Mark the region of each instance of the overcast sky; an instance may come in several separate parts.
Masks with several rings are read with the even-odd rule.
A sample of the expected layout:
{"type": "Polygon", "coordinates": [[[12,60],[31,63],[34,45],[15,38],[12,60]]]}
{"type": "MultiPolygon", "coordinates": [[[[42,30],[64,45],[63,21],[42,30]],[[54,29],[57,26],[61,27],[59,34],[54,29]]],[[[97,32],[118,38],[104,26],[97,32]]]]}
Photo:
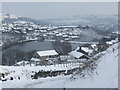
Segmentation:
{"type": "Polygon", "coordinates": [[[25,2],[27,3],[23,2],[6,2],[2,3],[2,11],[5,13],[9,13],[22,16],[29,17],[36,19],[43,19],[54,18],[68,16],[78,15],[89,14],[117,14],[118,8],[117,2],[95,2],[97,3],[93,2],[75,2],[77,3],[69,2],[70,3],[62,2],[55,2],[57,3],[52,2],[48,3],[49,2],[25,2]]]}

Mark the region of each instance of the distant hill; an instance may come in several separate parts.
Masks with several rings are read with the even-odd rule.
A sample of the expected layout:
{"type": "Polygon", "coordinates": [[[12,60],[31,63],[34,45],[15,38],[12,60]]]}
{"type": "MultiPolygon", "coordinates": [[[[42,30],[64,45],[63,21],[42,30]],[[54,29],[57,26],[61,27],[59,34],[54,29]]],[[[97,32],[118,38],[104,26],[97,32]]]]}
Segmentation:
{"type": "Polygon", "coordinates": [[[47,24],[45,23],[44,23],[35,19],[30,18],[26,17],[18,16],[11,14],[7,14],[3,13],[2,16],[2,22],[5,23],[12,23],[16,21],[25,21],[32,22],[36,24],[47,24]]]}
{"type": "Polygon", "coordinates": [[[69,16],[57,18],[54,18],[42,20],[42,21],[55,25],[59,25],[57,26],[62,25],[83,25],[81,26],[86,25],[84,26],[89,25],[93,26],[97,29],[95,30],[100,30],[107,31],[105,30],[112,31],[117,30],[117,23],[118,23],[117,19],[118,19],[117,15],[77,15],[73,16],[69,16]]]}

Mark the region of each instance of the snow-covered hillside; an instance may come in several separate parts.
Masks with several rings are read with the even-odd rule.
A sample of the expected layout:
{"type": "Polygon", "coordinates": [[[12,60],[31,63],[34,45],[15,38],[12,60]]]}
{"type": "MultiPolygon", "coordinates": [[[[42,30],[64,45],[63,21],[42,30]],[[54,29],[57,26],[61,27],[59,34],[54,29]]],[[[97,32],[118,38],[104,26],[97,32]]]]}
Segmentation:
{"type": "Polygon", "coordinates": [[[17,21],[22,21],[19,23],[24,22],[30,22],[34,23],[43,24],[43,23],[37,20],[27,17],[16,15],[8,13],[0,13],[0,17],[3,17],[1,18],[3,23],[9,23],[10,24],[17,21]]]}
{"type": "MultiPolygon", "coordinates": [[[[71,82],[72,81],[67,82],[65,85],[65,87],[72,87],[77,88],[75,87],[84,88],[118,88],[118,47],[119,49],[118,44],[116,44],[114,45],[109,48],[104,52],[101,53],[104,54],[98,61],[99,61],[98,64],[97,68],[94,73],[93,75],[94,75],[93,77],[89,77],[89,75],[84,79],[81,78],[71,82]],[[115,52],[114,50],[115,48],[115,52]]],[[[101,54],[100,52],[99,54],[101,54]]]]}
{"type": "Polygon", "coordinates": [[[2,13],[2,19],[8,18],[11,19],[18,19],[20,16],[15,15],[6,13],[2,13]]]}
{"type": "MultiPolygon", "coordinates": [[[[19,66],[21,67],[2,66],[1,67],[10,72],[12,76],[16,76],[17,79],[17,75],[20,75],[22,77],[19,81],[18,79],[13,80],[9,80],[2,82],[2,87],[5,88],[117,88],[118,86],[118,48],[119,50],[118,44],[114,44],[113,46],[109,47],[106,51],[99,53],[94,57],[96,57],[100,55],[102,55],[97,61],[96,59],[97,67],[91,77],[87,71],[83,71],[82,73],[86,73],[86,76],[84,77],[80,77],[80,75],[78,74],[63,76],[65,75],[61,75],[54,77],[48,77],[44,78],[32,79],[29,77],[30,72],[32,71],[42,69],[38,66],[39,67],[28,67],[28,68],[19,66]],[[18,72],[17,74],[13,72],[18,72]]],[[[55,66],[51,66],[51,68],[49,67],[46,69],[60,69],[58,66],[57,68],[52,68],[55,66]]],[[[64,68],[60,68],[63,69],[66,69],[64,68]]]]}

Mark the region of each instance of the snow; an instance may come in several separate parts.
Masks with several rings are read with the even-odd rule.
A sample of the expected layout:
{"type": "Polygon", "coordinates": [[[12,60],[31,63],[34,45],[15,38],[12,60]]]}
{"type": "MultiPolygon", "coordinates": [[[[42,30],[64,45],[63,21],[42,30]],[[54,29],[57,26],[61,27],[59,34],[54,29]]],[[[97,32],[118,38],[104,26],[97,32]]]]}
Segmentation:
{"type": "Polygon", "coordinates": [[[30,77],[30,76],[32,72],[30,71],[36,71],[34,72],[41,70],[41,69],[46,70],[60,70],[64,69],[65,70],[71,68],[78,67],[78,65],[76,64],[72,66],[68,67],[69,65],[67,67],[63,65],[52,65],[45,67],[47,66],[31,66],[33,67],[27,66],[23,67],[23,66],[16,67],[12,66],[1,66],[1,67],[10,71],[12,76],[21,76],[21,80],[17,80],[10,81],[10,80],[2,82],[2,87],[5,88],[118,88],[118,44],[113,44],[113,45],[109,47],[106,51],[98,53],[98,54],[93,57],[95,57],[101,55],[101,56],[97,61],[96,59],[97,67],[91,77],[89,74],[89,72],[85,71],[81,72],[86,74],[86,77],[80,77],[80,75],[78,74],[66,75],[68,76],[60,75],[55,77],[51,77],[41,78],[35,80],[34,78],[33,81],[30,77]],[[70,78],[73,77],[77,79],[70,78]],[[113,52],[113,48],[115,49],[113,52]],[[13,72],[14,70],[15,72],[15,73],[13,72]]]}
{"type": "Polygon", "coordinates": [[[58,26],[61,27],[67,27],[65,28],[74,27],[78,27],[76,26],[58,26]]]}
{"type": "Polygon", "coordinates": [[[118,31],[114,32],[111,33],[120,34],[120,32],[118,31]]]}
{"type": "Polygon", "coordinates": [[[25,21],[16,21],[13,23],[16,23],[25,24],[29,22],[25,21]]]}
{"type": "Polygon", "coordinates": [[[80,47],[77,47],[76,51],[80,49],[80,47]]]}
{"type": "Polygon", "coordinates": [[[82,44],[98,44],[98,42],[84,42],[72,41],[67,41],[71,43],[82,44]]]}
{"type": "Polygon", "coordinates": [[[84,79],[78,79],[72,82],[71,81],[67,82],[65,86],[69,88],[71,87],[74,88],[78,88],[76,87],[83,88],[87,88],[85,87],[90,88],[118,88],[118,49],[117,51],[118,44],[116,44],[111,47],[107,49],[108,50],[104,52],[105,55],[100,58],[98,64],[96,71],[99,74],[94,74],[93,78],[88,77],[84,79]],[[112,51],[113,47],[115,50],[115,52],[112,51]],[[79,86],[78,84],[79,82],[79,86]]]}
{"type": "Polygon", "coordinates": [[[22,65],[23,63],[26,64],[30,62],[27,61],[21,61],[16,63],[19,65],[22,65]]]}
{"type": "MultiPolygon", "coordinates": [[[[35,71],[36,72],[37,72],[41,70],[46,71],[52,71],[50,70],[54,71],[65,70],[74,68],[79,66],[79,63],[75,63],[70,66],[70,64],[65,65],[67,64],[61,64],[46,66],[17,66],[19,67],[15,66],[17,67],[11,66],[0,66],[4,69],[5,69],[9,70],[10,74],[6,77],[8,78],[12,77],[17,78],[19,76],[20,76],[20,80],[16,79],[12,81],[10,80],[8,80],[4,82],[2,82],[2,87],[7,88],[12,88],[10,87],[15,88],[20,88],[18,87],[22,88],[22,87],[24,88],[28,86],[28,84],[32,83],[36,83],[37,81],[37,80],[33,80],[31,79],[31,75],[33,75],[35,71]]],[[[41,82],[41,80],[44,81],[48,81],[49,76],[48,78],[40,78],[38,81],[41,82]]],[[[52,79],[51,77],[50,79],[52,79]]]]}
{"type": "Polygon", "coordinates": [[[8,73],[8,70],[1,68],[0,69],[0,73],[8,73]]]}
{"type": "Polygon", "coordinates": [[[83,53],[75,51],[73,51],[69,53],[70,55],[76,58],[79,58],[84,55],[83,53]]]}
{"type": "Polygon", "coordinates": [[[40,61],[40,59],[35,58],[31,58],[31,61],[40,61]]]}
{"type": "Polygon", "coordinates": [[[107,41],[106,43],[110,45],[111,45],[118,42],[118,38],[114,39],[116,40],[107,41]]]}
{"type": "Polygon", "coordinates": [[[82,50],[88,53],[92,53],[93,51],[94,50],[87,48],[89,47],[81,47],[82,50]]]}
{"type": "Polygon", "coordinates": [[[96,52],[97,50],[98,49],[96,44],[92,44],[91,46],[96,52]]]}
{"type": "Polygon", "coordinates": [[[79,36],[70,36],[68,37],[75,38],[79,38],[79,36]]]}
{"type": "Polygon", "coordinates": [[[106,44],[112,45],[113,43],[111,41],[107,41],[106,44]]]}
{"type": "Polygon", "coordinates": [[[58,55],[58,53],[54,50],[48,50],[44,51],[37,51],[37,53],[41,56],[51,56],[58,55]]]}
{"type": "Polygon", "coordinates": [[[118,41],[116,40],[111,40],[112,43],[116,43],[118,41]]]}
{"type": "Polygon", "coordinates": [[[2,16],[3,19],[7,18],[16,19],[17,19],[21,16],[17,16],[12,14],[3,13],[2,16]]]}

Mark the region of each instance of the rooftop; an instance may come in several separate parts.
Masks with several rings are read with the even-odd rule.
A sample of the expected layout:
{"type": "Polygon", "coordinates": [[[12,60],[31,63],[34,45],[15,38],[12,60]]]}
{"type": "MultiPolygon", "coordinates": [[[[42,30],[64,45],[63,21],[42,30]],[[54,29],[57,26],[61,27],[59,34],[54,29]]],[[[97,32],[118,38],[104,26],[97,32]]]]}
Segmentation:
{"type": "Polygon", "coordinates": [[[54,50],[48,50],[44,51],[37,51],[38,55],[41,56],[51,56],[58,55],[58,53],[54,50]]]}
{"type": "Polygon", "coordinates": [[[79,58],[84,55],[83,53],[75,51],[73,51],[69,53],[71,55],[76,58],[79,58]]]}

